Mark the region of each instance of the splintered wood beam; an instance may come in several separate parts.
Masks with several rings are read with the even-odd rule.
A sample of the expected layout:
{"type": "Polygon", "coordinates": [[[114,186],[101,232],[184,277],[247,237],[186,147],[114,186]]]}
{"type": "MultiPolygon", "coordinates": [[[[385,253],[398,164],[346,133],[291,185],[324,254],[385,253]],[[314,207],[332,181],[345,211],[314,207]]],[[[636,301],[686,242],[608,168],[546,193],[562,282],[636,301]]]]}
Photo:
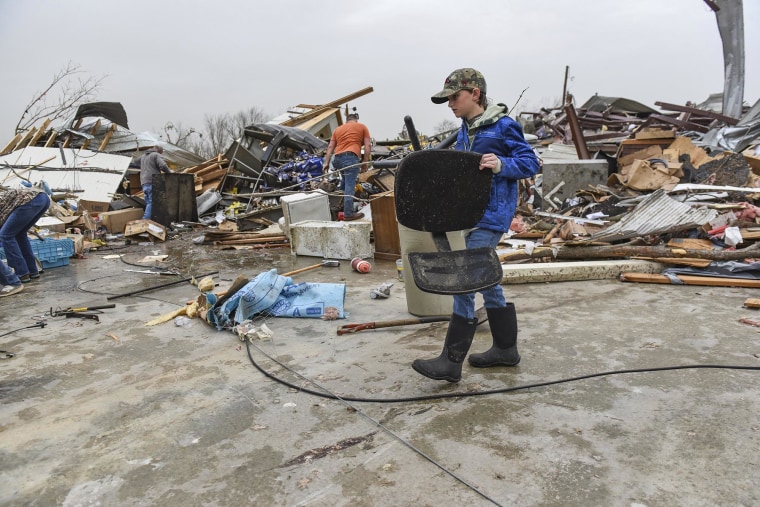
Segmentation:
{"type": "Polygon", "coordinates": [[[658,101],[654,103],[661,108],[667,110],[692,114],[697,116],[706,117],[718,120],[732,126],[738,124],[739,119],[710,111],[700,109],[693,107],[677,105],[658,101]]]}
{"type": "Polygon", "coordinates": [[[22,137],[22,133],[17,133],[0,151],[0,156],[11,152],[14,148],[19,142],[22,137]]]}
{"type": "Polygon", "coordinates": [[[44,133],[51,122],[50,118],[46,118],[33,137],[29,140],[28,146],[33,146],[37,143],[44,133]]]}
{"type": "Polygon", "coordinates": [[[285,121],[280,125],[287,126],[292,126],[298,124],[315,117],[330,109],[338,107],[345,103],[370,93],[374,91],[372,87],[367,87],[358,91],[322,105],[318,106],[311,111],[285,121]]]}
{"type": "Polygon", "coordinates": [[[743,249],[735,250],[716,250],[677,248],[673,248],[662,246],[635,246],[627,245],[562,247],[557,250],[546,247],[537,247],[531,253],[521,250],[498,255],[500,262],[514,261],[550,257],[558,259],[569,260],[573,259],[577,260],[607,258],[619,258],[628,257],[657,259],[662,258],[677,258],[723,260],[738,260],[755,257],[760,251],[760,243],[755,243],[743,249]]]}
{"type": "Polygon", "coordinates": [[[14,149],[23,148],[21,147],[26,147],[31,139],[35,134],[37,130],[37,127],[33,127],[28,131],[26,133],[18,143],[14,149]]]}
{"type": "MultiPolygon", "coordinates": [[[[92,128],[89,133],[90,135],[94,135],[97,131],[100,126],[101,122],[101,119],[98,119],[95,124],[92,128]]],[[[87,138],[84,142],[81,147],[81,149],[87,149],[90,143],[91,139],[92,138],[87,138]]]]}
{"type": "Polygon", "coordinates": [[[620,274],[620,280],[627,282],[653,283],[679,285],[693,285],[750,288],[760,288],[760,280],[754,279],[746,279],[726,277],[701,276],[678,274],[671,277],[665,275],[641,273],[624,272],[620,274]]]}
{"type": "MultiPolygon", "coordinates": [[[[73,136],[69,131],[69,133],[64,142],[62,146],[62,148],[68,148],[70,144],[73,137],[73,136]]],[[[75,124],[72,128],[72,130],[77,130],[81,125],[83,121],[83,118],[79,118],[75,124]]]]}
{"type": "Polygon", "coordinates": [[[55,129],[52,129],[44,146],[45,147],[51,147],[56,138],[58,133],[55,129]]]}
{"type": "Polygon", "coordinates": [[[586,160],[590,158],[587,145],[586,144],[576,111],[572,104],[568,104],[564,109],[567,116],[568,124],[572,135],[572,139],[575,146],[579,159],[586,160]]]}
{"type": "Polygon", "coordinates": [[[103,151],[106,147],[113,135],[117,127],[116,123],[112,123],[111,126],[105,136],[98,149],[98,151],[103,151]]]}

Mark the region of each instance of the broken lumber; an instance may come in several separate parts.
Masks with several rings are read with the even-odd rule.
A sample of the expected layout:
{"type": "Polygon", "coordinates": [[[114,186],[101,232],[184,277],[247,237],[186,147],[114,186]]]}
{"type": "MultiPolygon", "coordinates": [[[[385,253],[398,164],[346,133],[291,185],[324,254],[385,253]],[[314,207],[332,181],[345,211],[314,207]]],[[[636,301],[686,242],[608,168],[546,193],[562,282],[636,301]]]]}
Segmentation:
{"type": "Polygon", "coordinates": [[[735,260],[754,257],[760,254],[760,243],[755,243],[745,248],[737,250],[713,250],[678,248],[670,248],[666,246],[643,246],[621,245],[581,247],[577,246],[556,248],[540,247],[536,248],[530,253],[524,250],[515,251],[499,255],[500,262],[507,262],[550,257],[568,260],[574,259],[623,258],[627,257],[636,258],[677,258],[706,259],[718,261],[735,260]]]}
{"type": "Polygon", "coordinates": [[[755,288],[760,288],[760,280],[735,278],[687,275],[680,274],[669,276],[658,274],[635,273],[626,272],[620,274],[620,281],[629,282],[652,283],[680,285],[696,285],[709,286],[732,287],[755,288]]]}
{"type": "Polygon", "coordinates": [[[632,272],[655,273],[661,272],[664,266],[658,263],[639,260],[603,260],[601,261],[577,262],[563,262],[520,264],[503,266],[503,273],[502,284],[515,284],[545,282],[574,281],[613,279],[617,278],[622,271],[632,272]]]}

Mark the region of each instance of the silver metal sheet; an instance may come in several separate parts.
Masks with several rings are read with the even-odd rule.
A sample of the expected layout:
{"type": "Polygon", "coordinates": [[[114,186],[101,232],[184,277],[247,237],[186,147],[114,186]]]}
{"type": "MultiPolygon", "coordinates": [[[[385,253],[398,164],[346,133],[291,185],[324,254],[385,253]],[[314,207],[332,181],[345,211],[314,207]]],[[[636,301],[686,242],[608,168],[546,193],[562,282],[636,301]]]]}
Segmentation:
{"type": "Polygon", "coordinates": [[[717,210],[694,208],[687,204],[681,203],[669,197],[664,190],[660,189],[650,194],[618,222],[590,236],[587,241],[614,241],[653,234],[660,234],[690,229],[701,226],[717,217],[717,210]]]}
{"type": "Polygon", "coordinates": [[[0,184],[11,187],[17,187],[21,185],[20,175],[34,183],[45,180],[52,189],[69,191],[76,194],[81,199],[104,202],[113,201],[113,194],[120,191],[120,186],[132,158],[123,156],[69,148],[64,149],[39,147],[28,147],[0,157],[0,184]],[[27,168],[35,166],[32,170],[27,168]]]}

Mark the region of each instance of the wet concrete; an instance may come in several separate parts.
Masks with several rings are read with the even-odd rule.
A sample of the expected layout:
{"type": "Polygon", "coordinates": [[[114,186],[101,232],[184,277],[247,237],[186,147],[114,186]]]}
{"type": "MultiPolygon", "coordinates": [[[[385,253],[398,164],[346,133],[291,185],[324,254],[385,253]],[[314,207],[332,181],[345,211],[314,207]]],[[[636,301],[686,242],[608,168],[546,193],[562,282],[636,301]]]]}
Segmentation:
{"type": "MultiPolygon", "coordinates": [[[[370,274],[352,272],[349,262],[296,275],[296,281],[346,283],[348,320],[268,319],[274,338],[251,344],[251,355],[262,369],[296,387],[275,382],[251,365],[245,344],[229,331],[217,331],[196,319],[187,330],[172,323],[147,328],[144,323],[197,297],[197,289],[186,283],[115,300],[116,308],[103,311],[98,322],[43,316],[52,308],[105,304],[107,295],[121,294],[172,281],[171,277],[125,272],[146,255],[169,253],[168,263],[186,276],[216,271],[220,291],[239,274],[251,276],[272,267],[284,272],[317,263],[321,259],[291,256],[288,250],[222,251],[192,243],[190,233],[166,243],[95,252],[64,267],[51,269],[19,295],[0,299],[0,325],[5,332],[46,319],[47,327],[21,330],[0,338],[0,347],[17,355],[0,361],[0,505],[360,505],[572,505],[585,506],[760,505],[760,379],[759,372],[721,369],[684,370],[614,375],[512,392],[473,396],[487,391],[614,370],[696,364],[760,365],[758,329],[737,322],[741,317],[760,318],[741,304],[755,293],[750,289],[633,284],[614,281],[567,282],[504,286],[518,310],[522,363],[516,368],[474,369],[465,364],[462,381],[456,385],[424,379],[410,368],[412,359],[439,354],[446,323],[401,326],[338,336],[335,329],[341,324],[414,318],[407,313],[403,282],[396,281],[387,300],[370,299],[369,289],[396,278],[394,261],[373,260],[370,274]],[[314,396],[302,388],[376,402],[351,402],[314,396]],[[459,393],[453,398],[399,402],[395,399],[459,393]],[[103,256],[121,252],[123,261],[103,256]]],[[[491,342],[486,323],[477,332],[472,351],[483,351],[491,342]]]]}

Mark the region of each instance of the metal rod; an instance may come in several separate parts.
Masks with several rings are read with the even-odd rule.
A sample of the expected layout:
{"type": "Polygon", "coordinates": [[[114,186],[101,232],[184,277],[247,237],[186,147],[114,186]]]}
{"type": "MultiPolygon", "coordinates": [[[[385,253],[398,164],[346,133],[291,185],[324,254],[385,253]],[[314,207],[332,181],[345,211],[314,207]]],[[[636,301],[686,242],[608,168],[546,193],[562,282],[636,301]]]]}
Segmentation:
{"type": "Polygon", "coordinates": [[[163,284],[122,294],[110,296],[105,299],[111,300],[123,297],[131,296],[150,291],[186,282],[190,281],[194,278],[201,278],[219,273],[218,271],[214,271],[209,273],[192,277],[186,278],[163,284]]]}

